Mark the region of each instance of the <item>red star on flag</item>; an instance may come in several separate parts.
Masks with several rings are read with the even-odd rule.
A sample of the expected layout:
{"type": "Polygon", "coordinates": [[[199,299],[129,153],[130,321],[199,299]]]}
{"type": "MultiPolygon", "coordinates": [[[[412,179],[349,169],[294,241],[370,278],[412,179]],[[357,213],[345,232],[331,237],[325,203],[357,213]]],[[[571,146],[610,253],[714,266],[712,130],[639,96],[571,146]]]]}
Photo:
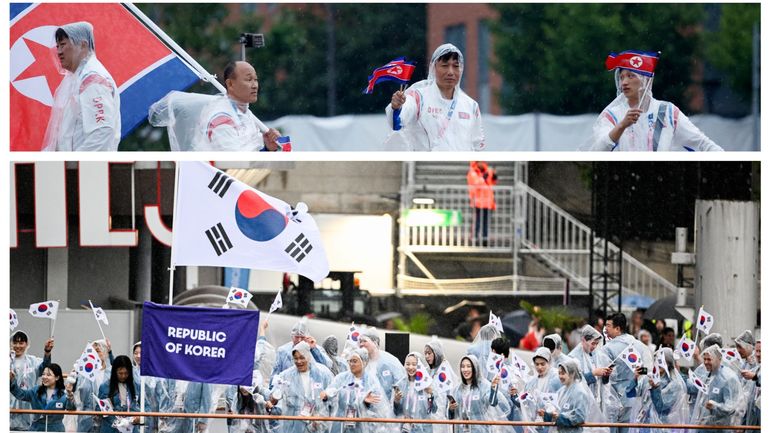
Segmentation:
{"type": "Polygon", "coordinates": [[[34,57],[35,61],[24,70],[14,81],[18,81],[39,76],[43,76],[45,78],[52,96],[64,77],[60,74],[54,59],[53,54],[54,48],[46,46],[37,42],[24,38],[25,43],[34,57]]]}

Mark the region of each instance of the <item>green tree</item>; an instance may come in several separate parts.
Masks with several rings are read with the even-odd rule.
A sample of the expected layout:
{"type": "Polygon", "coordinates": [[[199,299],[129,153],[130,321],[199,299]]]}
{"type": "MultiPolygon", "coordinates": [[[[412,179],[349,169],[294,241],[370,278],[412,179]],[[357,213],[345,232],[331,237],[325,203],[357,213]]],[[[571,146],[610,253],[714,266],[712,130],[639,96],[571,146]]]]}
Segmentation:
{"type": "Polygon", "coordinates": [[[752,35],[754,26],[760,24],[760,4],[739,4],[727,3],[721,5],[720,24],[718,30],[709,35],[706,46],[707,59],[726,76],[727,80],[734,91],[741,96],[750,101],[752,86],[752,35]]]}
{"type": "Polygon", "coordinates": [[[699,59],[701,40],[700,25],[704,17],[703,5],[690,4],[523,4],[508,3],[494,5],[500,15],[499,21],[493,25],[495,55],[497,60],[494,66],[501,74],[505,85],[499,96],[504,110],[511,115],[535,111],[557,114],[577,114],[600,111],[616,94],[611,73],[605,71],[604,60],[609,52],[618,52],[629,49],[662,52],[656,75],[654,93],[657,98],[669,100],[680,106],[688,107],[688,88],[692,82],[692,66],[699,59]]]}

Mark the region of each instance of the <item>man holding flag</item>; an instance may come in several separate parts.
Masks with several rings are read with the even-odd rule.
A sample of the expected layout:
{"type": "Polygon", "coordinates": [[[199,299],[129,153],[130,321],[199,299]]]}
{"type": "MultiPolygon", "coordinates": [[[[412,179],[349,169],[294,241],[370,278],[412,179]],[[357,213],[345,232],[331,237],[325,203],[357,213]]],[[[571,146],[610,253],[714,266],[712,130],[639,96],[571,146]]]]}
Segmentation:
{"type": "Polygon", "coordinates": [[[625,51],[618,54],[610,53],[605,62],[606,70],[615,70],[615,79],[617,96],[601,113],[595,123],[590,143],[581,146],[581,150],[610,151],[723,151],[723,149],[707,137],[671,102],[655,100],[652,96],[652,85],[656,66],[659,59],[659,53],[636,51],[625,51]]]}
{"type": "Polygon", "coordinates": [[[445,44],[437,47],[432,56],[427,79],[414,84],[405,91],[399,90],[393,94],[390,105],[386,109],[386,115],[389,126],[395,131],[402,131],[411,150],[428,151],[476,151],[483,150],[485,146],[479,105],[473,99],[463,92],[460,86],[464,65],[464,58],[458,48],[451,44],[445,44]]]}
{"type": "Polygon", "coordinates": [[[224,68],[223,79],[226,90],[225,95],[206,95],[176,92],[172,92],[150,108],[149,117],[151,125],[168,127],[171,150],[218,151],[291,151],[289,137],[281,137],[277,130],[268,128],[254,115],[249,106],[257,101],[259,88],[258,76],[253,66],[244,61],[229,62],[224,68]]]}

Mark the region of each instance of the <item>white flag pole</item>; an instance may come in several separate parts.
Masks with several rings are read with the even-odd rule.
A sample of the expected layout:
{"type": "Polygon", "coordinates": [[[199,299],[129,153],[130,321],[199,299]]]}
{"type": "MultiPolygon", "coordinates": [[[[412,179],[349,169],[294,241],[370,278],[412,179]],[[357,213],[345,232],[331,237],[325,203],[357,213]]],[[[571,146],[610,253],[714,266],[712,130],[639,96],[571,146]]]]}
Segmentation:
{"type": "Polygon", "coordinates": [[[96,321],[104,340],[106,341],[106,337],[104,333],[102,326],[101,328],[100,320],[96,319],[95,313],[94,311],[94,307],[91,300],[89,298],[89,304],[96,320],[96,321]]]}
{"type": "Polygon", "coordinates": [[[173,290],[174,282],[175,260],[174,250],[176,227],[178,192],[179,184],[180,162],[176,160],[175,165],[175,180],[173,209],[172,217],[173,221],[172,230],[172,240],[170,264],[169,271],[170,273],[168,301],[168,305],[173,305],[173,290]]]}
{"type": "MultiPolygon", "coordinates": [[[[145,377],[142,375],[140,375],[140,412],[143,413],[145,412],[145,377]]],[[[145,429],[145,419],[143,415],[140,418],[140,433],[144,433],[145,429]]]]}
{"type": "MultiPolygon", "coordinates": [[[[49,338],[52,339],[54,338],[54,334],[55,328],[56,319],[53,319],[52,322],[50,336],[49,338]]],[[[58,317],[58,304],[57,307],[57,314],[56,314],[58,317]]],[[[59,306],[61,302],[60,300],[59,300],[56,301],[59,302],[59,306]]]]}
{"type": "MultiPolygon", "coordinates": [[[[171,38],[137,7],[131,3],[122,3],[130,11],[146,26],[155,33],[158,38],[180,57],[204,80],[212,84],[223,94],[227,93],[225,87],[211,74],[206,70],[171,38]]],[[[261,132],[267,132],[269,129],[258,119],[256,119],[261,132]]]]}

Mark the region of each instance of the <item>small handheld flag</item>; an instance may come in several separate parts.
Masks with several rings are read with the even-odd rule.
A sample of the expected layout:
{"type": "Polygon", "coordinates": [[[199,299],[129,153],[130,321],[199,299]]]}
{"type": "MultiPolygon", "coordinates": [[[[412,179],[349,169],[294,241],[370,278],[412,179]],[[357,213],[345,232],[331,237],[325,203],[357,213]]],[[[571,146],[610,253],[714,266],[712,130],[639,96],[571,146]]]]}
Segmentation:
{"type": "Polygon", "coordinates": [[[84,377],[93,382],[95,381],[97,375],[100,371],[102,367],[102,362],[92,344],[88,342],[82,353],[75,365],[75,369],[78,375],[84,377]]]}
{"type": "Polygon", "coordinates": [[[449,366],[448,362],[445,360],[439,367],[436,373],[435,380],[437,384],[436,387],[438,391],[443,392],[451,390],[454,387],[456,379],[455,374],[449,366]]]}
{"type": "Polygon", "coordinates": [[[100,307],[94,307],[93,310],[94,315],[97,322],[101,322],[105,324],[105,325],[109,325],[108,319],[104,310],[100,307]]]}
{"type": "Polygon", "coordinates": [[[691,381],[694,386],[696,386],[700,392],[707,393],[708,389],[708,388],[704,381],[693,372],[693,370],[689,370],[688,374],[691,381]]]}
{"type": "Polygon", "coordinates": [[[685,336],[683,336],[677,345],[676,350],[678,352],[682,355],[688,360],[692,359],[694,353],[695,345],[694,341],[691,340],[685,336]]]}
{"type": "Polygon", "coordinates": [[[521,376],[529,376],[531,373],[531,369],[527,363],[517,355],[511,351],[510,359],[512,364],[514,368],[518,370],[521,376]]]}
{"type": "Polygon", "coordinates": [[[360,328],[351,323],[351,326],[348,331],[346,338],[346,345],[350,345],[358,349],[359,343],[362,332],[360,328]]]}
{"type": "Polygon", "coordinates": [[[415,381],[414,386],[417,391],[423,390],[429,387],[432,383],[432,379],[429,372],[422,363],[423,362],[418,361],[417,369],[415,373],[415,381]]]}
{"type": "MultiPolygon", "coordinates": [[[[101,411],[107,413],[105,412],[113,412],[114,410],[113,406],[109,398],[103,399],[98,399],[98,397],[94,394],[91,395],[94,397],[94,400],[98,401],[99,409],[101,411]]],[[[108,415],[104,414],[103,417],[107,417],[108,415]]]]}
{"type": "Polygon", "coordinates": [[[368,80],[368,87],[362,92],[365,94],[372,94],[375,85],[387,81],[394,81],[403,84],[408,84],[415,69],[415,64],[412,62],[406,61],[404,57],[400,57],[395,59],[383,66],[375,69],[369,77],[368,80]]]}
{"type": "Polygon", "coordinates": [[[292,145],[291,141],[290,136],[280,136],[277,141],[280,148],[283,152],[290,152],[292,149],[292,145]]]}
{"type": "Polygon", "coordinates": [[[714,319],[713,316],[704,310],[703,306],[699,309],[698,317],[696,323],[697,329],[701,331],[705,334],[709,334],[712,327],[714,323],[714,319]]]}
{"type": "Polygon", "coordinates": [[[540,397],[543,405],[552,410],[556,408],[557,406],[557,393],[549,393],[543,392],[540,397]]]}
{"type": "Polygon", "coordinates": [[[504,362],[504,358],[502,355],[490,352],[486,365],[487,370],[490,374],[495,375],[499,374],[504,362]]]}
{"type": "Polygon", "coordinates": [[[608,71],[613,70],[617,68],[628,69],[645,76],[653,77],[656,65],[659,59],[660,53],[629,50],[630,51],[624,51],[618,54],[611,52],[605,60],[605,66],[608,71]]]}
{"type": "Polygon", "coordinates": [[[737,361],[739,364],[742,359],[738,351],[734,348],[721,348],[720,351],[722,355],[723,361],[733,363],[737,361]]]}
{"type": "Polygon", "coordinates": [[[276,295],[276,296],[273,302],[270,307],[269,312],[270,313],[271,313],[283,307],[281,294],[280,290],[276,295]]]}
{"type": "Polygon", "coordinates": [[[658,368],[660,372],[660,375],[667,374],[668,374],[668,366],[663,352],[657,352],[655,360],[655,364],[658,368]]]}
{"type": "Polygon", "coordinates": [[[498,331],[502,334],[504,332],[501,320],[498,316],[494,315],[492,311],[490,311],[489,321],[488,324],[493,325],[497,331],[498,331]]]}
{"type": "Polygon", "coordinates": [[[236,287],[231,287],[230,291],[227,298],[227,303],[235,304],[247,307],[249,302],[253,295],[247,291],[236,287]]]}
{"type": "Polygon", "coordinates": [[[43,302],[31,304],[29,308],[29,312],[33,317],[50,319],[55,321],[57,314],[59,305],[58,301],[47,301],[43,302]]]}
{"type": "Polygon", "coordinates": [[[10,309],[10,329],[11,331],[15,330],[19,323],[17,313],[12,309],[10,309]]]}
{"type": "Polygon", "coordinates": [[[641,355],[634,349],[633,345],[629,345],[618,357],[633,371],[637,368],[642,366],[642,362],[641,355]]]}

